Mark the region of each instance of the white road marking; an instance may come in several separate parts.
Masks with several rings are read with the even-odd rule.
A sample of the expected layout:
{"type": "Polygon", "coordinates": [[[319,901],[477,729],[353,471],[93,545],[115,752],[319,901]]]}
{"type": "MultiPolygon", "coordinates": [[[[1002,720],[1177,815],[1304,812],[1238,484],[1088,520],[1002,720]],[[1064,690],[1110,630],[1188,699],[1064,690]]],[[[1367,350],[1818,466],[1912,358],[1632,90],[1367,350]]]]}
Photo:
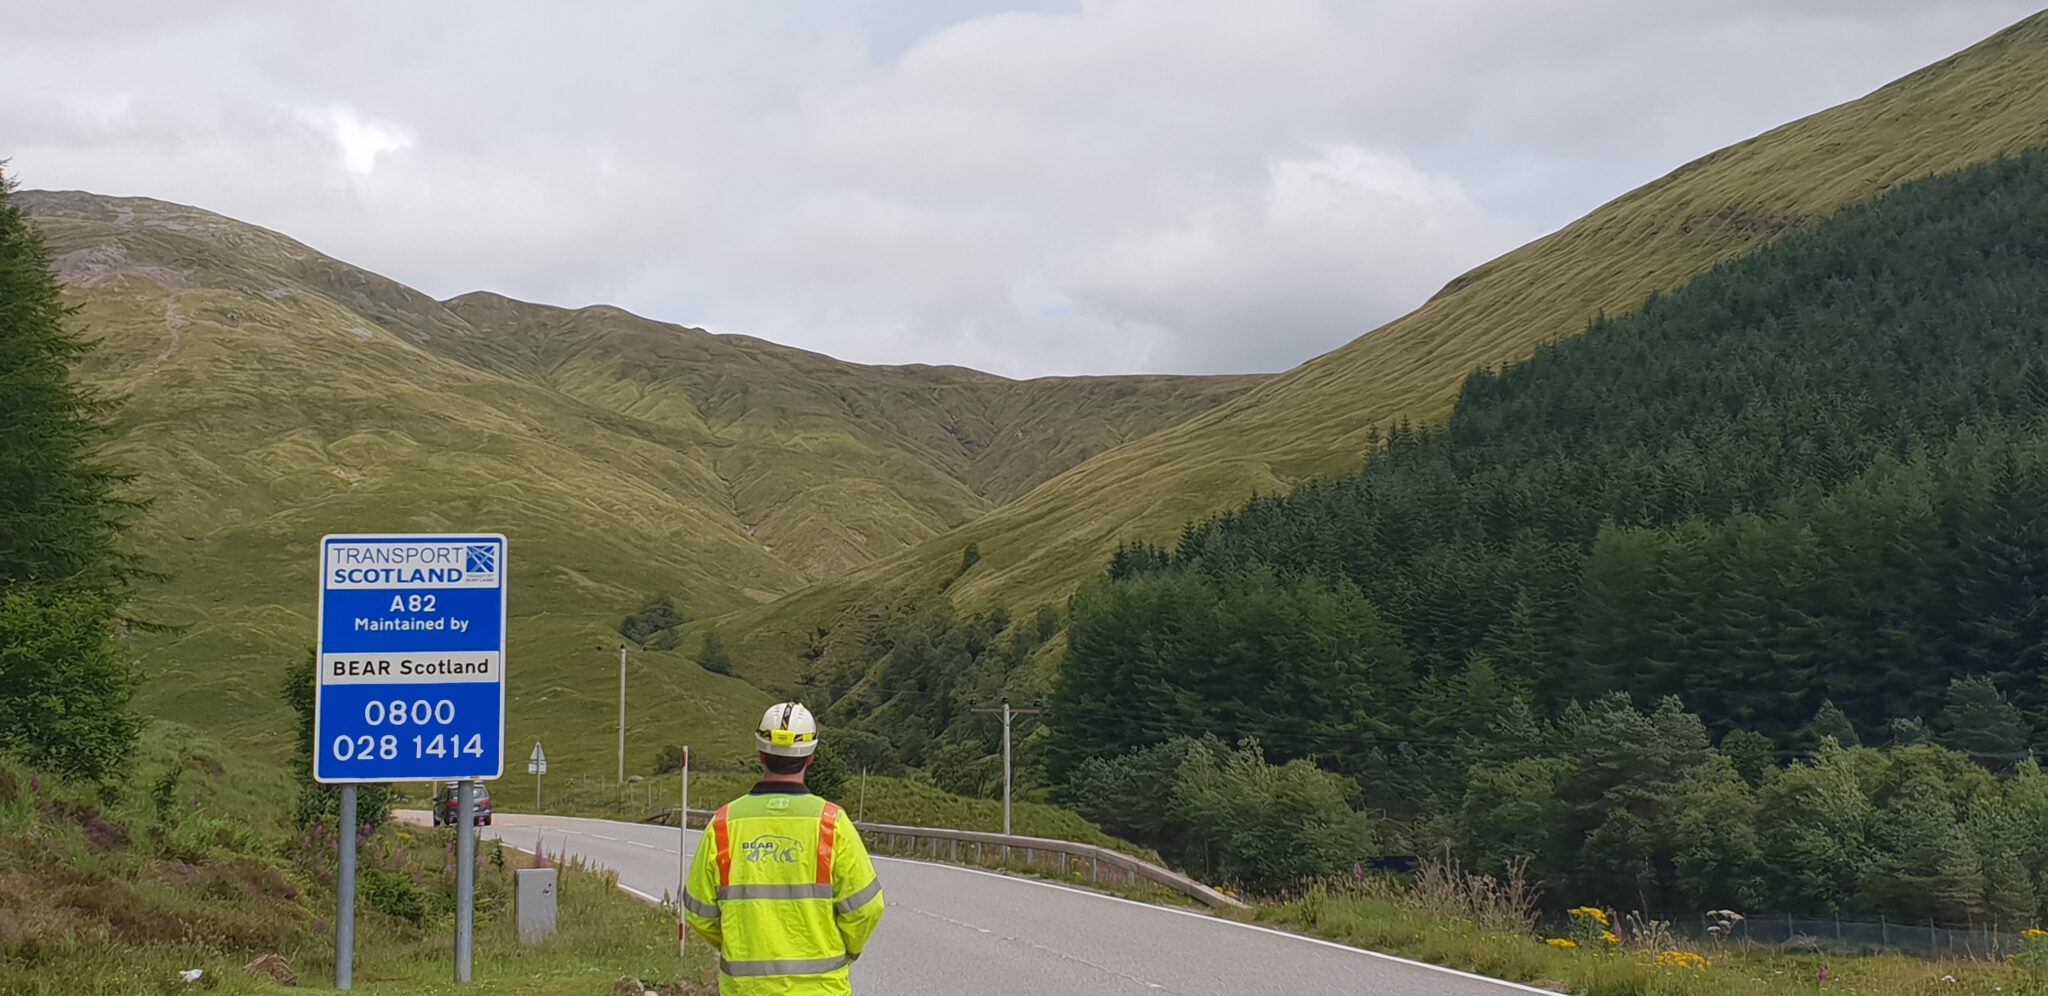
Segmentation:
{"type": "MultiPolygon", "coordinates": [[[[1437,973],[1518,992],[1555,996],[1553,991],[1484,976],[1278,929],[1215,916],[1199,911],[1152,904],[1050,882],[957,865],[906,858],[872,856],[873,861],[913,863],[921,867],[943,869],[1030,885],[1171,914],[1198,918],[1208,922],[1244,929],[1437,973]]],[[[650,902],[660,901],[622,885],[621,887],[650,902]]],[[[570,830],[557,830],[552,832],[577,833],[570,830]]]]}
{"type": "MultiPolygon", "coordinates": [[[[1070,954],[1060,950],[1012,935],[1000,935],[1003,941],[1022,945],[1060,960],[1086,967],[1107,975],[1151,989],[1166,991],[1164,986],[1070,954]]],[[[993,930],[920,908],[912,907],[912,912],[987,935],[995,935],[993,930]]]]}
{"type": "Polygon", "coordinates": [[[668,905],[666,900],[649,894],[620,883],[618,887],[622,890],[627,892],[644,901],[657,906],[664,906],[668,905]]]}
{"type": "Polygon", "coordinates": [[[1065,892],[1208,921],[1317,945],[1517,991],[1555,996],[1553,991],[1452,969],[1444,966],[1408,959],[1337,942],[1215,916],[1198,911],[1151,904],[1106,894],[1068,887],[1060,884],[969,867],[901,858],[873,856],[874,861],[912,862],[925,867],[940,868],[1058,890],[1065,892]]]}
{"type": "MultiPolygon", "coordinates": [[[[670,903],[665,899],[657,897],[619,882],[618,888],[650,904],[666,908],[670,903]]],[[[534,854],[532,850],[508,843],[502,837],[492,838],[496,840],[503,846],[529,854],[534,854]]]]}

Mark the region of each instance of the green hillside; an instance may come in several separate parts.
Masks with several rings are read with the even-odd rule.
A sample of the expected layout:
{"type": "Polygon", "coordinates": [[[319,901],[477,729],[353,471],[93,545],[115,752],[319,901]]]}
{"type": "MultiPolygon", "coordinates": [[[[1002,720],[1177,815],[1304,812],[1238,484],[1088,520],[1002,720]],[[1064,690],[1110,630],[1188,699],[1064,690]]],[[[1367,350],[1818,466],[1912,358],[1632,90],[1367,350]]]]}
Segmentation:
{"type": "Polygon", "coordinates": [[[1519,363],[1469,376],[1445,425],[1395,431],[1362,470],[1260,500],[1186,531],[1172,549],[1128,548],[1073,600],[1069,647],[1047,706],[1047,764],[1064,800],[1117,834],[1199,862],[1172,807],[1130,805],[1192,736],[1260,744],[1268,756],[1350,776],[1366,807],[1412,835],[1409,853],[1453,853],[1496,874],[1520,859],[1550,905],[1808,912],[1901,922],[2035,922],[2048,912],[2048,838],[2033,837],[2048,784],[2037,761],[2048,734],[2048,290],[2048,149],[1913,183],[1736,262],[1519,363]]]}
{"type": "MultiPolygon", "coordinates": [[[[900,550],[972,519],[1062,468],[1243,392],[1251,378],[1089,378],[1018,382],[956,369],[865,367],[749,339],[654,323],[605,307],[570,312],[478,294],[443,303],[259,228],[177,204],[79,193],[17,192],[49,240],[80,325],[101,342],[81,371],[92,384],[126,396],[109,456],[137,473],[136,491],[155,500],[133,534],[134,551],[168,580],[143,588],[135,614],[172,630],[136,637],[151,678],[144,696],[149,712],[219,731],[238,746],[277,747],[287,726],[276,690],[279,665],[310,648],[314,544],[331,531],[490,529],[509,534],[514,572],[511,739],[548,738],[566,764],[610,757],[615,668],[613,624],[648,594],[671,594],[690,618],[756,603],[900,550]]],[[[711,749],[742,740],[690,731],[700,719],[737,731],[764,695],[739,681],[706,674],[678,654],[645,654],[635,683],[634,710],[711,749]]],[[[659,744],[635,739],[643,765],[659,744]]]]}
{"type": "Polygon", "coordinates": [[[1282,492],[1304,480],[1356,468],[1374,431],[1404,420],[1427,424],[1446,417],[1462,379],[1473,370],[1526,358],[1540,345],[1582,333],[1595,316],[1631,313],[1653,294],[1678,288],[1696,275],[1916,178],[1942,173],[2048,142],[2048,15],[2038,15],[1958,55],[1899,80],[1859,100],[1818,113],[1697,160],[1552,234],[1461,276],[1416,311],[1177,426],[1102,453],[966,526],[770,605],[742,610],[724,627],[752,638],[744,657],[763,677],[793,674],[798,649],[821,627],[843,635],[833,653],[846,659],[863,638],[868,607],[926,600],[953,576],[963,546],[975,543],[984,559],[947,591],[960,604],[1024,609],[1061,602],[1125,541],[1167,542],[1188,522],[1237,505],[1253,494],[1282,492]]]}

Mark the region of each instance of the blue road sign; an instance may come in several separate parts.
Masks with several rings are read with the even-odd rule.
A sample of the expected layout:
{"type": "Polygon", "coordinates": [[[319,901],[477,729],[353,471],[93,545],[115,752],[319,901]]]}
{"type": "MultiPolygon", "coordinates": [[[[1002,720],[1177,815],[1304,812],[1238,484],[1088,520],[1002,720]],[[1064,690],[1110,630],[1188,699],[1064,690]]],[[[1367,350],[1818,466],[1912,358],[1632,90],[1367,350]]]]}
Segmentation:
{"type": "Polygon", "coordinates": [[[322,539],[314,753],[315,780],[328,783],[492,779],[502,776],[505,681],[505,538],[493,535],[331,535],[322,539]]]}

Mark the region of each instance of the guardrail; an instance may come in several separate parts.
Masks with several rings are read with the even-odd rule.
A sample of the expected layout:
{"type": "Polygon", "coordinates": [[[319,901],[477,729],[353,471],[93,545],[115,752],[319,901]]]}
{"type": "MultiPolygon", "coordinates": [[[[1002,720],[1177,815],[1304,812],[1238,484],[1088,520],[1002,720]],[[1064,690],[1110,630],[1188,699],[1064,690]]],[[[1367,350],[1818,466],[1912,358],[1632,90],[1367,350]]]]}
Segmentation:
{"type": "MultiPolygon", "coordinates": [[[[1147,882],[1187,896],[1212,908],[1245,907],[1243,903],[1188,876],[1126,854],[1095,845],[1060,840],[984,832],[860,822],[855,825],[871,848],[906,852],[957,863],[982,863],[993,859],[1019,861],[1030,868],[1056,869],[1062,877],[1074,875],[1085,865],[1089,882],[1121,884],[1147,882]]],[[[673,807],[651,813],[642,822],[676,826],[678,810],[673,807]]],[[[714,811],[690,809],[685,826],[698,829],[708,824],[714,811]]]]}

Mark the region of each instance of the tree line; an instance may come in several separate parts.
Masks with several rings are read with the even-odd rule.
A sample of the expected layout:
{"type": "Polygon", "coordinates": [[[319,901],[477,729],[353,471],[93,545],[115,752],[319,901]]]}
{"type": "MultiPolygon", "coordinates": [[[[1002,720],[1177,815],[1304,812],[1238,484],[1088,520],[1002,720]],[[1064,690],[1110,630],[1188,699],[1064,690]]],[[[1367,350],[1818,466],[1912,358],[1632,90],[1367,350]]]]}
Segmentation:
{"type": "Polygon", "coordinates": [[[142,721],[128,707],[137,679],[115,636],[129,585],[139,566],[116,545],[124,523],[137,504],[123,495],[124,476],[99,458],[114,402],[77,382],[71,368],[92,346],[78,331],[50,269],[51,256],[41,236],[10,198],[13,183],[0,179],[0,748],[31,765],[75,778],[101,781],[120,775],[141,731],[142,721]]]}
{"type": "MultiPolygon", "coordinates": [[[[1872,813],[1890,813],[1884,771],[1918,787],[1940,769],[1977,788],[1937,846],[1869,815],[1859,832],[1880,835],[1864,857],[1828,867],[1818,854],[1768,854],[1814,879],[1795,889],[1763,877],[1744,887],[1747,901],[1912,913],[1869,863],[1903,848],[1964,865],[2009,898],[2048,855],[1990,848],[1979,831],[2040,776],[2024,760],[2048,741],[2048,431],[2048,156],[2033,153],[1914,183],[1693,281],[1519,363],[1473,372],[1443,427],[1394,426],[1373,442],[1361,469],[1189,526],[1171,549],[1129,545],[1071,602],[1069,644],[1051,700],[1044,756],[1050,778],[1082,802],[1105,759],[1138,757],[1184,737],[1256,746],[1272,764],[1304,761],[1359,785],[1355,804],[1383,816],[1382,845],[1450,842],[1478,861],[1525,852],[1554,884],[1599,892],[1573,900],[1705,902],[1711,891],[1676,870],[1693,858],[1646,844],[1658,833],[1743,833],[1733,812],[1769,813],[1798,780],[1851,769],[1872,813]],[[1671,830],[1646,782],[1593,777],[1644,766],[1665,772],[1651,781],[1714,797],[1691,830],[1671,830]],[[1599,760],[1573,754],[1572,739],[1628,726],[1671,747],[1661,759],[1599,760]],[[1615,793],[1616,823],[1554,807],[1615,793]],[[2001,718],[1991,736],[1955,719],[1971,709],[2001,718]],[[1614,849],[1559,851],[1598,829],[1614,849]],[[1513,797],[1532,808],[1503,815],[1486,801],[1513,797]],[[1815,727],[1829,727],[1833,753],[1816,753],[1815,727]],[[1537,835],[1489,838],[1487,825],[1537,835]]],[[[2034,908],[1987,894],[1948,904],[1945,915],[2034,908]]]]}

